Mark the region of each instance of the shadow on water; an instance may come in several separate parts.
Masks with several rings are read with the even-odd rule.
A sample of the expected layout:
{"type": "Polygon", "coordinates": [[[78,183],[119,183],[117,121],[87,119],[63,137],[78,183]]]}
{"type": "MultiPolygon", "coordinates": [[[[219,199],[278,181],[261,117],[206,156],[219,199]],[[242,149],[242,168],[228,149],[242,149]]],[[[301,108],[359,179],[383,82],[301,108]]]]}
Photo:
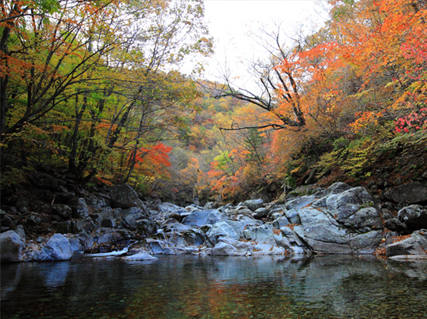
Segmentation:
{"type": "Polygon", "coordinates": [[[1,266],[1,318],[246,318],[406,318],[427,317],[427,262],[410,262],[380,261],[370,257],[358,258],[347,256],[327,256],[311,258],[292,259],[279,257],[262,257],[256,258],[230,257],[161,256],[158,260],[151,262],[130,262],[114,259],[79,259],[68,262],[7,264],[1,266]]]}

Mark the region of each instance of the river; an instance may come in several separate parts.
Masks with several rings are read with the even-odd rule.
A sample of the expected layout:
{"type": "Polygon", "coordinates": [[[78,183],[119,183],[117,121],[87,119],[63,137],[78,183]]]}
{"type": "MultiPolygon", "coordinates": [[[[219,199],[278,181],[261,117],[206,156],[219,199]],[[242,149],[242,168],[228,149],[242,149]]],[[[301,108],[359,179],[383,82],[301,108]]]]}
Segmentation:
{"type": "Polygon", "coordinates": [[[226,257],[160,256],[157,260],[149,262],[131,262],[115,259],[78,258],[68,262],[3,264],[1,268],[1,318],[217,318],[427,318],[427,262],[413,262],[381,261],[371,257],[323,256],[305,259],[292,259],[281,257],[226,257]]]}

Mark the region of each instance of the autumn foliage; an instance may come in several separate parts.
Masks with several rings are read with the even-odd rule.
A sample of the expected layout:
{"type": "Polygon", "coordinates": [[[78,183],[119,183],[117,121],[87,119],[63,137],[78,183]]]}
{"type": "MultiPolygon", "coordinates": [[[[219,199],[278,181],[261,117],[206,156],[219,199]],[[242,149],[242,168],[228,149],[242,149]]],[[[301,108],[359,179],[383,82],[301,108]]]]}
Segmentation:
{"type": "Polygon", "coordinates": [[[179,72],[180,63],[192,55],[208,55],[211,51],[211,44],[204,26],[202,1],[172,0],[125,2],[107,1],[83,2],[44,0],[23,2],[7,1],[1,4],[0,28],[2,36],[0,44],[2,184],[22,182],[27,172],[45,165],[63,169],[75,175],[78,183],[95,182],[110,184],[128,182],[147,194],[154,192],[181,202],[191,202],[196,196],[203,200],[238,201],[251,195],[276,197],[285,188],[317,182],[328,184],[335,181],[362,182],[372,175],[374,165],[401,157],[399,176],[410,175],[425,168],[427,130],[427,3],[419,0],[328,0],[329,18],[321,29],[283,41],[279,36],[272,36],[271,58],[257,65],[255,76],[263,90],[259,93],[236,87],[226,78],[222,84],[203,81],[197,84],[179,72]]]}

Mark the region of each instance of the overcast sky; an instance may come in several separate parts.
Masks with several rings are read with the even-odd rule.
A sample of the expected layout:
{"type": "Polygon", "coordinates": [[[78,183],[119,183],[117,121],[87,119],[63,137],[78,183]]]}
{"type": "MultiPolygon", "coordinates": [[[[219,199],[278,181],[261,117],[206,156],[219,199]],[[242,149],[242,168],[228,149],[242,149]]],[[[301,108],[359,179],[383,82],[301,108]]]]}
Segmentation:
{"type": "Polygon", "coordinates": [[[206,77],[210,79],[223,68],[226,62],[235,75],[245,69],[242,64],[246,60],[250,60],[255,56],[259,55],[261,50],[256,44],[253,33],[257,34],[262,29],[269,31],[277,31],[276,25],[281,24],[281,29],[290,34],[295,30],[296,26],[302,24],[308,29],[312,28],[321,23],[322,19],[320,13],[319,0],[205,0],[205,19],[208,24],[211,36],[213,36],[215,41],[215,54],[208,62],[206,66],[207,72],[206,77]]]}

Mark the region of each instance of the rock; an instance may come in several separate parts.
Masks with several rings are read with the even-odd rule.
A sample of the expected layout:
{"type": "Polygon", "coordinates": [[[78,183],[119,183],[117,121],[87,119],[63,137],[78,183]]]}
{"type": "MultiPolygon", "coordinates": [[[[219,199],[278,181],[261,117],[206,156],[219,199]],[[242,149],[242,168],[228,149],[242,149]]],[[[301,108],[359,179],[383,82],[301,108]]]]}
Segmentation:
{"type": "Polygon", "coordinates": [[[111,204],[113,208],[125,208],[123,209],[134,207],[144,207],[143,202],[139,198],[136,192],[131,186],[127,184],[112,187],[110,195],[111,200],[111,204]]]}
{"type": "Polygon", "coordinates": [[[109,197],[103,194],[97,193],[99,194],[88,194],[88,196],[85,196],[86,200],[86,202],[89,206],[94,208],[97,209],[107,207],[110,205],[110,201],[109,197]]]}
{"type": "Polygon", "coordinates": [[[167,215],[173,213],[179,213],[184,210],[183,209],[183,208],[173,204],[169,203],[161,203],[157,206],[157,210],[161,213],[167,215]]]}
{"type": "Polygon", "coordinates": [[[315,201],[316,200],[315,196],[309,195],[311,196],[304,196],[298,197],[287,202],[286,201],[285,208],[287,211],[292,210],[298,211],[302,208],[309,205],[315,201]]]}
{"type": "Polygon", "coordinates": [[[192,246],[199,246],[204,244],[205,240],[205,235],[202,231],[195,229],[191,229],[183,232],[182,233],[187,244],[187,245],[192,246]]]}
{"type": "Polygon", "coordinates": [[[35,257],[34,259],[38,261],[58,261],[69,260],[72,256],[72,252],[70,244],[67,238],[61,234],[56,234],[51,237],[47,243],[42,249],[35,257]]]}
{"type": "Polygon", "coordinates": [[[141,236],[146,237],[153,235],[157,232],[157,228],[156,224],[152,221],[148,219],[140,219],[136,221],[137,224],[136,233],[141,236]]]}
{"type": "Polygon", "coordinates": [[[387,257],[402,255],[418,255],[427,256],[427,229],[423,229],[414,232],[411,236],[403,240],[390,244],[386,246],[386,253],[387,257]]]}
{"type": "Polygon", "coordinates": [[[382,208],[381,210],[382,216],[384,220],[388,220],[394,218],[393,214],[386,208],[382,208]]]}
{"type": "Polygon", "coordinates": [[[124,240],[131,239],[133,236],[132,232],[125,230],[116,230],[108,228],[102,228],[93,232],[92,236],[93,238],[93,245],[99,249],[101,247],[106,247],[109,252],[112,246],[115,246],[119,242],[124,240]]]}
{"type": "Polygon", "coordinates": [[[329,195],[334,194],[338,194],[346,191],[352,188],[348,185],[342,182],[338,182],[331,185],[331,186],[327,188],[321,196],[329,195]]]}
{"type": "Polygon", "coordinates": [[[25,245],[26,240],[26,236],[25,231],[22,225],[18,225],[15,229],[15,232],[19,235],[21,239],[24,243],[25,245]]]}
{"type": "Polygon", "coordinates": [[[5,212],[6,211],[1,210],[0,213],[0,222],[2,229],[3,227],[7,230],[12,230],[15,228],[16,224],[16,220],[10,215],[5,212]]]}
{"type": "Polygon", "coordinates": [[[242,205],[246,206],[248,208],[253,212],[262,206],[264,202],[262,199],[255,199],[251,200],[248,200],[242,203],[242,205]]]}
{"type": "Polygon", "coordinates": [[[131,230],[135,230],[138,228],[138,224],[139,220],[141,220],[147,217],[146,211],[139,207],[133,207],[122,211],[123,225],[124,227],[129,229],[131,230]]]}
{"type": "Polygon", "coordinates": [[[345,219],[337,220],[341,223],[344,224],[347,228],[351,229],[355,229],[359,232],[367,232],[373,229],[382,229],[383,225],[377,209],[373,207],[369,207],[360,209],[349,217],[345,219]]]}
{"type": "MultiPolygon", "coordinates": [[[[225,242],[219,242],[213,247],[212,251],[212,255],[221,256],[234,256],[239,255],[239,253],[237,249],[233,246],[225,242]]],[[[240,254],[243,255],[243,253],[240,254]]]]}
{"type": "MultiPolygon", "coordinates": [[[[117,227],[117,223],[115,218],[113,209],[109,207],[104,207],[101,212],[98,214],[97,221],[100,226],[100,227],[115,228],[117,227]]],[[[122,212],[121,210],[120,214],[120,216],[122,212]]]]}
{"type": "Polygon", "coordinates": [[[256,244],[253,248],[252,254],[255,255],[285,255],[286,251],[283,247],[279,247],[272,244],[260,243],[256,244]]]}
{"type": "Polygon", "coordinates": [[[140,252],[140,253],[125,257],[123,257],[121,258],[127,261],[142,261],[155,260],[159,258],[152,256],[147,252],[140,252]]]}
{"type": "Polygon", "coordinates": [[[23,255],[23,250],[25,246],[25,243],[19,235],[13,230],[9,230],[0,234],[0,257],[1,263],[18,262],[22,261],[23,255]]]}
{"type": "Polygon", "coordinates": [[[223,221],[229,218],[228,217],[225,213],[223,213],[216,209],[212,209],[210,210],[201,210],[193,212],[183,219],[182,223],[185,225],[194,226],[202,226],[206,224],[214,224],[220,221],[223,221]]]}
{"type": "Polygon", "coordinates": [[[94,223],[90,217],[86,217],[88,218],[72,221],[72,226],[71,228],[73,233],[88,232],[92,232],[96,227],[94,223]]]}
{"type": "Polygon", "coordinates": [[[78,237],[74,237],[73,235],[67,235],[66,237],[68,238],[70,245],[70,249],[73,254],[77,253],[81,253],[85,250],[84,249],[78,237]]]}
{"type": "MultiPolygon", "coordinates": [[[[376,210],[373,197],[369,194],[365,188],[361,187],[355,187],[338,194],[330,194],[327,198],[326,202],[326,206],[330,215],[334,217],[338,222],[344,223],[354,214],[364,208],[368,207],[372,207],[376,210]]],[[[378,221],[372,221],[377,224],[381,224],[381,221],[378,210],[376,214],[378,221]]],[[[313,203],[313,207],[316,207],[315,203],[313,203]]]]}
{"type": "Polygon", "coordinates": [[[405,223],[407,227],[411,230],[418,230],[423,228],[427,228],[427,208],[420,205],[413,205],[402,208],[398,213],[398,217],[400,221],[405,223]]]}
{"type": "Polygon", "coordinates": [[[301,226],[293,228],[298,236],[312,248],[316,252],[321,253],[344,254],[364,254],[373,253],[380,243],[382,239],[382,224],[378,210],[374,205],[372,196],[362,187],[351,188],[339,193],[337,189],[346,189],[347,187],[342,184],[334,184],[333,189],[328,191],[326,196],[312,203],[311,207],[302,208],[299,212],[299,216],[301,221],[301,226]]]}
{"type": "Polygon", "coordinates": [[[252,215],[253,218],[260,219],[267,217],[270,211],[263,207],[256,209],[254,213],[252,215]]]}
{"type": "Polygon", "coordinates": [[[296,224],[301,224],[301,221],[297,211],[294,209],[289,210],[285,211],[285,217],[291,222],[289,223],[296,224]]]}
{"type": "Polygon", "coordinates": [[[280,228],[290,224],[290,222],[286,216],[283,216],[273,221],[273,224],[274,228],[280,229],[280,228]]]}
{"type": "Polygon", "coordinates": [[[273,226],[270,222],[261,226],[247,225],[243,231],[243,237],[247,240],[252,240],[259,243],[274,243],[273,230],[273,226]]]}
{"type": "Polygon", "coordinates": [[[238,222],[230,221],[222,221],[213,225],[212,227],[206,234],[207,237],[212,244],[215,245],[218,243],[221,238],[230,238],[236,240],[240,239],[241,231],[238,222]]]}
{"type": "Polygon", "coordinates": [[[20,195],[17,200],[16,199],[15,205],[20,212],[23,213],[27,212],[28,210],[29,205],[29,201],[27,197],[22,195],[20,195]]]}
{"type": "Polygon", "coordinates": [[[53,191],[58,189],[59,185],[59,181],[50,175],[44,173],[36,172],[29,176],[29,180],[37,187],[43,189],[51,190],[53,191]]]}
{"type": "Polygon", "coordinates": [[[87,217],[89,217],[89,212],[90,212],[89,208],[84,199],[85,198],[74,198],[73,200],[69,202],[70,206],[71,206],[73,211],[72,214],[73,218],[76,218],[83,219],[87,217]]]}
{"type": "Polygon", "coordinates": [[[69,219],[72,215],[72,210],[70,206],[62,204],[53,204],[52,207],[52,212],[57,215],[63,218],[64,219],[69,219]]]}
{"type": "Polygon", "coordinates": [[[283,205],[279,205],[277,206],[273,206],[270,210],[268,214],[268,218],[269,218],[272,220],[278,219],[278,218],[283,216],[285,213],[285,206],[283,205]]]}
{"type": "Polygon", "coordinates": [[[411,183],[405,184],[397,187],[390,190],[385,193],[385,197],[398,203],[403,203],[414,204],[418,203],[427,202],[427,184],[419,182],[413,182],[411,183]]]}
{"type": "Polygon", "coordinates": [[[387,229],[401,233],[407,233],[408,230],[406,224],[401,222],[399,219],[395,218],[392,218],[385,221],[384,225],[387,229]]]}

